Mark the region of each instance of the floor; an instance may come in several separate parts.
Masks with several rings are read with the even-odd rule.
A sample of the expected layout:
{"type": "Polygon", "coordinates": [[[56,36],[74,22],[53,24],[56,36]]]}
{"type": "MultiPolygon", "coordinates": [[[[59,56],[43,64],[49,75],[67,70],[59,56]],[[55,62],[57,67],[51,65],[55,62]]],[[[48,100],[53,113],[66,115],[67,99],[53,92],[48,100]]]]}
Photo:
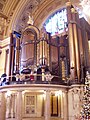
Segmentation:
{"type": "MultiPolygon", "coordinates": [[[[33,118],[35,117],[31,118],[27,118],[25,119],[25,118],[21,120],[46,120],[43,118],[45,117],[37,118],[33,118]]],[[[49,120],[64,120],[58,117],[51,117],[51,119],[49,120]]],[[[8,120],[17,120],[14,118],[15,119],[11,118],[13,119],[5,119],[8,120]]]]}
{"type": "MultiPolygon", "coordinates": [[[[28,119],[22,119],[25,120],[46,120],[43,118],[30,118],[28,119]]],[[[62,119],[58,117],[59,118],[55,117],[53,117],[49,120],[64,120],[62,119]]]]}

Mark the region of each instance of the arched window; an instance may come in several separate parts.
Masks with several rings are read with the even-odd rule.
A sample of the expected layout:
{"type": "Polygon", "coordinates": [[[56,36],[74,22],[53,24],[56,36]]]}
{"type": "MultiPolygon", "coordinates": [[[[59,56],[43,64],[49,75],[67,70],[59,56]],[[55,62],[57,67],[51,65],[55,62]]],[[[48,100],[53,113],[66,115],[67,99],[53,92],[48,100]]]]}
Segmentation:
{"type": "Polygon", "coordinates": [[[54,35],[58,33],[61,33],[65,30],[67,22],[67,13],[66,9],[63,9],[57,12],[53,15],[47,20],[46,21],[44,25],[46,29],[47,32],[51,33],[51,35],[54,35]]]}
{"type": "MultiPolygon", "coordinates": [[[[49,19],[47,19],[44,25],[44,27],[45,27],[47,32],[51,33],[52,36],[56,34],[59,34],[65,31],[67,27],[67,13],[66,8],[63,8],[63,9],[59,11],[54,13],[54,14],[49,17],[49,19]]],[[[78,13],[79,11],[79,16],[80,18],[84,16],[82,14],[80,10],[81,9],[77,9],[78,13]]]]}

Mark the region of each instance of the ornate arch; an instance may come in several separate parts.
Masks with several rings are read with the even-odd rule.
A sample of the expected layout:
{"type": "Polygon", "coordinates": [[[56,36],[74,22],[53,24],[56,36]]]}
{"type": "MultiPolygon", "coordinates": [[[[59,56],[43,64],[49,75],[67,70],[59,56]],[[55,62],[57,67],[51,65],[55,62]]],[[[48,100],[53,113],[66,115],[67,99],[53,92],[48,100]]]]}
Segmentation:
{"type": "MultiPolygon", "coordinates": [[[[24,15],[25,14],[27,18],[26,19],[27,21],[28,17],[28,13],[27,13],[29,5],[31,5],[35,3],[35,7],[33,7],[32,13],[34,20],[34,25],[38,27],[39,28],[41,28],[43,24],[50,15],[59,9],[63,7],[61,6],[65,6],[66,0],[64,1],[58,0],[60,1],[54,0],[49,0],[45,1],[47,0],[42,0],[36,3],[36,2],[34,2],[38,0],[33,0],[35,1],[31,2],[31,0],[20,0],[20,1],[16,7],[15,11],[14,12],[8,28],[8,34],[9,36],[9,32],[12,30],[16,30],[17,32],[19,28],[18,27],[22,21],[20,21],[21,17],[21,15],[24,15]]],[[[20,27],[24,28],[27,26],[21,26],[20,27]]],[[[75,2],[76,5],[78,2],[77,0],[77,3],[75,2]]],[[[74,4],[74,3],[72,0],[73,4],[74,4]]]]}

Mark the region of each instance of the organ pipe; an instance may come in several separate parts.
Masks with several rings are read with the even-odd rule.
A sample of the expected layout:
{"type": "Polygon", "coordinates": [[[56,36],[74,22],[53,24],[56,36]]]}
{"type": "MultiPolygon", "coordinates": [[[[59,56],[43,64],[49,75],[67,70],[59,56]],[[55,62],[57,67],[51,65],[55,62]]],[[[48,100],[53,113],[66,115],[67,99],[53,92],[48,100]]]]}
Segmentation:
{"type": "Polygon", "coordinates": [[[74,41],[73,30],[73,26],[71,20],[72,22],[72,18],[71,7],[71,2],[67,2],[66,4],[67,8],[67,13],[68,25],[68,29],[69,43],[69,47],[70,61],[70,67],[71,79],[74,80],[76,76],[76,61],[74,60],[76,60],[75,56],[75,52],[74,41]]]}

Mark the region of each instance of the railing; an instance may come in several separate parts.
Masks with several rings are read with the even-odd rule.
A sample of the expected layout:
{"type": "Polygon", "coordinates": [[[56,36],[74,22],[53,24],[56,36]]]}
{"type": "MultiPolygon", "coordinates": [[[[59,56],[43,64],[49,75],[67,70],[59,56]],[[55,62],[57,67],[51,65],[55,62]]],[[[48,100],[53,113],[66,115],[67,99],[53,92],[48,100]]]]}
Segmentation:
{"type": "Polygon", "coordinates": [[[7,77],[3,77],[3,79],[6,78],[6,81],[3,82],[3,80],[0,81],[1,83],[0,84],[1,86],[15,84],[49,84],[64,85],[69,86],[73,84],[81,84],[81,82],[79,82],[76,80],[69,80],[68,78],[64,78],[64,81],[62,77],[61,79],[61,77],[49,74],[44,75],[40,74],[31,74],[33,75],[29,74],[24,74],[23,76],[18,74],[16,75],[9,76],[7,77]],[[42,77],[44,77],[44,81],[42,81],[42,77]]]}

